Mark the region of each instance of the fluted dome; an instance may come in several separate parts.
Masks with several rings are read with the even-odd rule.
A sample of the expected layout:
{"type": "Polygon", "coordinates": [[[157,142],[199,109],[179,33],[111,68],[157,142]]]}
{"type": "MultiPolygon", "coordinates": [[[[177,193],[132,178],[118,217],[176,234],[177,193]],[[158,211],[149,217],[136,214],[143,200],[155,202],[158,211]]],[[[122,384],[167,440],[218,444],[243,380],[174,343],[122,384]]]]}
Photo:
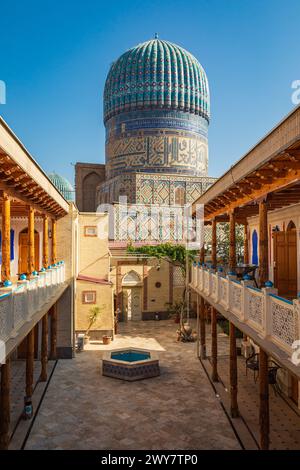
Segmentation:
{"type": "Polygon", "coordinates": [[[54,172],[50,173],[48,176],[52,183],[67,201],[74,201],[74,194],[75,192],[73,187],[69,181],[67,179],[60,175],[54,172]]]}
{"type": "Polygon", "coordinates": [[[138,45],[124,53],[119,59],[112,64],[106,81],[104,93],[104,121],[106,122],[109,118],[122,112],[143,109],[174,109],[201,116],[209,122],[209,91],[207,78],[204,70],[195,57],[181,47],[164,40],[154,39],[138,45]]]}

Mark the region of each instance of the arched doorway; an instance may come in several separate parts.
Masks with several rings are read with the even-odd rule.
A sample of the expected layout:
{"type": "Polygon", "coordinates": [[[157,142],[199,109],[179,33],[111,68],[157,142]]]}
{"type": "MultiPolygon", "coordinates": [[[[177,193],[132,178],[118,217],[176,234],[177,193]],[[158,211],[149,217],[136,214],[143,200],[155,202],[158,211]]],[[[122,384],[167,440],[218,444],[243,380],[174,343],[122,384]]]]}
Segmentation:
{"type": "Polygon", "coordinates": [[[274,263],[274,280],[275,286],[278,290],[279,295],[287,298],[292,299],[297,297],[297,235],[295,223],[291,220],[287,226],[286,231],[278,231],[273,233],[274,263]]]}
{"type": "Polygon", "coordinates": [[[127,321],[137,321],[141,320],[142,314],[142,282],[141,278],[138,273],[132,270],[124,276],[122,283],[123,299],[123,318],[127,321]]]}
{"type": "Polygon", "coordinates": [[[83,202],[83,211],[86,212],[95,212],[96,208],[96,188],[101,181],[101,179],[99,175],[95,172],[90,172],[83,180],[82,188],[83,202]]]}
{"type": "Polygon", "coordinates": [[[291,220],[288,224],[286,231],[287,229],[287,231],[296,230],[296,228],[295,223],[291,220]]]}
{"type": "MultiPolygon", "coordinates": [[[[28,269],[28,229],[26,228],[20,232],[19,237],[19,257],[18,268],[19,274],[26,273],[27,273],[28,269]]],[[[39,262],[40,257],[39,254],[39,234],[36,230],[35,233],[35,270],[39,270],[40,269],[39,262]]]]}

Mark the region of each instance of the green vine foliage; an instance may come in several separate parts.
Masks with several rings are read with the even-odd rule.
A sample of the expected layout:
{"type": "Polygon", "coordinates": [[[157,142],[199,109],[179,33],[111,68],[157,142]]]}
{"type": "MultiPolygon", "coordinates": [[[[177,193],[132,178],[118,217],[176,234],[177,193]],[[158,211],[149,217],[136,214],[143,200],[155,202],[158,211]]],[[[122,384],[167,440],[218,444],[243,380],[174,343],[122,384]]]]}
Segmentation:
{"type": "Polygon", "coordinates": [[[189,265],[194,261],[197,255],[197,251],[186,250],[185,246],[181,245],[174,245],[170,243],[165,243],[157,245],[147,245],[139,247],[135,247],[132,245],[127,246],[127,252],[140,254],[149,257],[153,257],[159,259],[157,260],[163,259],[177,266],[180,266],[182,270],[184,275],[186,274],[186,256],[188,256],[189,261],[189,265]]]}

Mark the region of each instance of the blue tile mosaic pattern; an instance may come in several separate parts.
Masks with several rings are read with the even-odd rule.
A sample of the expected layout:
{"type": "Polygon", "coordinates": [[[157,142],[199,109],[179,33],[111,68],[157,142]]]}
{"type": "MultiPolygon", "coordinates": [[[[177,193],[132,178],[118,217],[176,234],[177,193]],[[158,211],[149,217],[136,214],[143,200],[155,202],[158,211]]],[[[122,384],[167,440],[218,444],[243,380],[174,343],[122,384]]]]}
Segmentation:
{"type": "Polygon", "coordinates": [[[116,137],[120,137],[125,133],[144,130],[144,134],[147,133],[147,135],[154,134],[156,129],[167,131],[169,129],[180,131],[187,131],[191,137],[195,134],[207,138],[208,128],[208,123],[203,117],[181,111],[171,110],[163,110],[159,109],[153,110],[144,110],[125,112],[109,120],[106,124],[106,140],[113,134],[116,137]],[[150,131],[154,129],[154,133],[150,131]]]}
{"type": "Polygon", "coordinates": [[[209,122],[210,109],[208,81],[204,69],[194,56],[182,48],[168,41],[155,39],[140,44],[124,53],[121,57],[112,64],[106,81],[104,93],[104,122],[110,118],[125,111],[151,108],[176,109],[202,116],[209,122]]]}

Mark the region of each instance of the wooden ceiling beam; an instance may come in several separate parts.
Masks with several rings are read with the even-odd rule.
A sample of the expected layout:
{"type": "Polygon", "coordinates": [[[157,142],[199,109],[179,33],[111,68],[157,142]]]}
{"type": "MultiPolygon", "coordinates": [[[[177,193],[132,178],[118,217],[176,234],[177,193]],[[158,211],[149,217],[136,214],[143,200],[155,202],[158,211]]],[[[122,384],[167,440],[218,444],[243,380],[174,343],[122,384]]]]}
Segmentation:
{"type": "Polygon", "coordinates": [[[276,169],[280,170],[284,170],[289,171],[293,169],[300,169],[300,161],[286,160],[282,160],[278,161],[275,161],[269,164],[270,171],[271,170],[276,170],[276,169]]]}
{"type": "MultiPolygon", "coordinates": [[[[11,186],[0,180],[0,189],[5,192],[11,197],[16,199],[19,200],[25,204],[30,205],[37,211],[42,213],[42,212],[50,216],[51,217],[53,217],[53,215],[49,209],[48,209],[47,205],[42,208],[41,209],[41,205],[38,205],[31,200],[26,196],[17,191],[11,186]]],[[[55,203],[54,200],[53,203],[55,203]]]]}
{"type": "MultiPolygon", "coordinates": [[[[282,190],[286,187],[293,184],[300,182],[300,170],[293,170],[289,172],[282,178],[277,178],[269,184],[261,184],[254,190],[248,195],[244,195],[226,206],[226,210],[231,210],[240,206],[246,205],[250,202],[254,201],[266,196],[272,192],[282,190]]],[[[224,208],[220,208],[219,210],[216,210],[209,214],[208,218],[211,218],[224,213],[224,208]]],[[[247,185],[246,181],[237,184],[247,185]]]]}
{"type": "Polygon", "coordinates": [[[33,206],[37,207],[39,206],[44,213],[49,213],[51,217],[59,215],[64,215],[65,211],[61,207],[40,185],[36,182],[18,165],[7,155],[0,150],[0,188],[4,189],[9,194],[18,199],[23,199],[33,206]]]}
{"type": "Polygon", "coordinates": [[[245,178],[245,180],[244,184],[250,186],[251,189],[254,190],[259,190],[262,186],[263,183],[262,182],[258,183],[258,179],[257,178],[255,182],[249,178],[245,178]]]}

